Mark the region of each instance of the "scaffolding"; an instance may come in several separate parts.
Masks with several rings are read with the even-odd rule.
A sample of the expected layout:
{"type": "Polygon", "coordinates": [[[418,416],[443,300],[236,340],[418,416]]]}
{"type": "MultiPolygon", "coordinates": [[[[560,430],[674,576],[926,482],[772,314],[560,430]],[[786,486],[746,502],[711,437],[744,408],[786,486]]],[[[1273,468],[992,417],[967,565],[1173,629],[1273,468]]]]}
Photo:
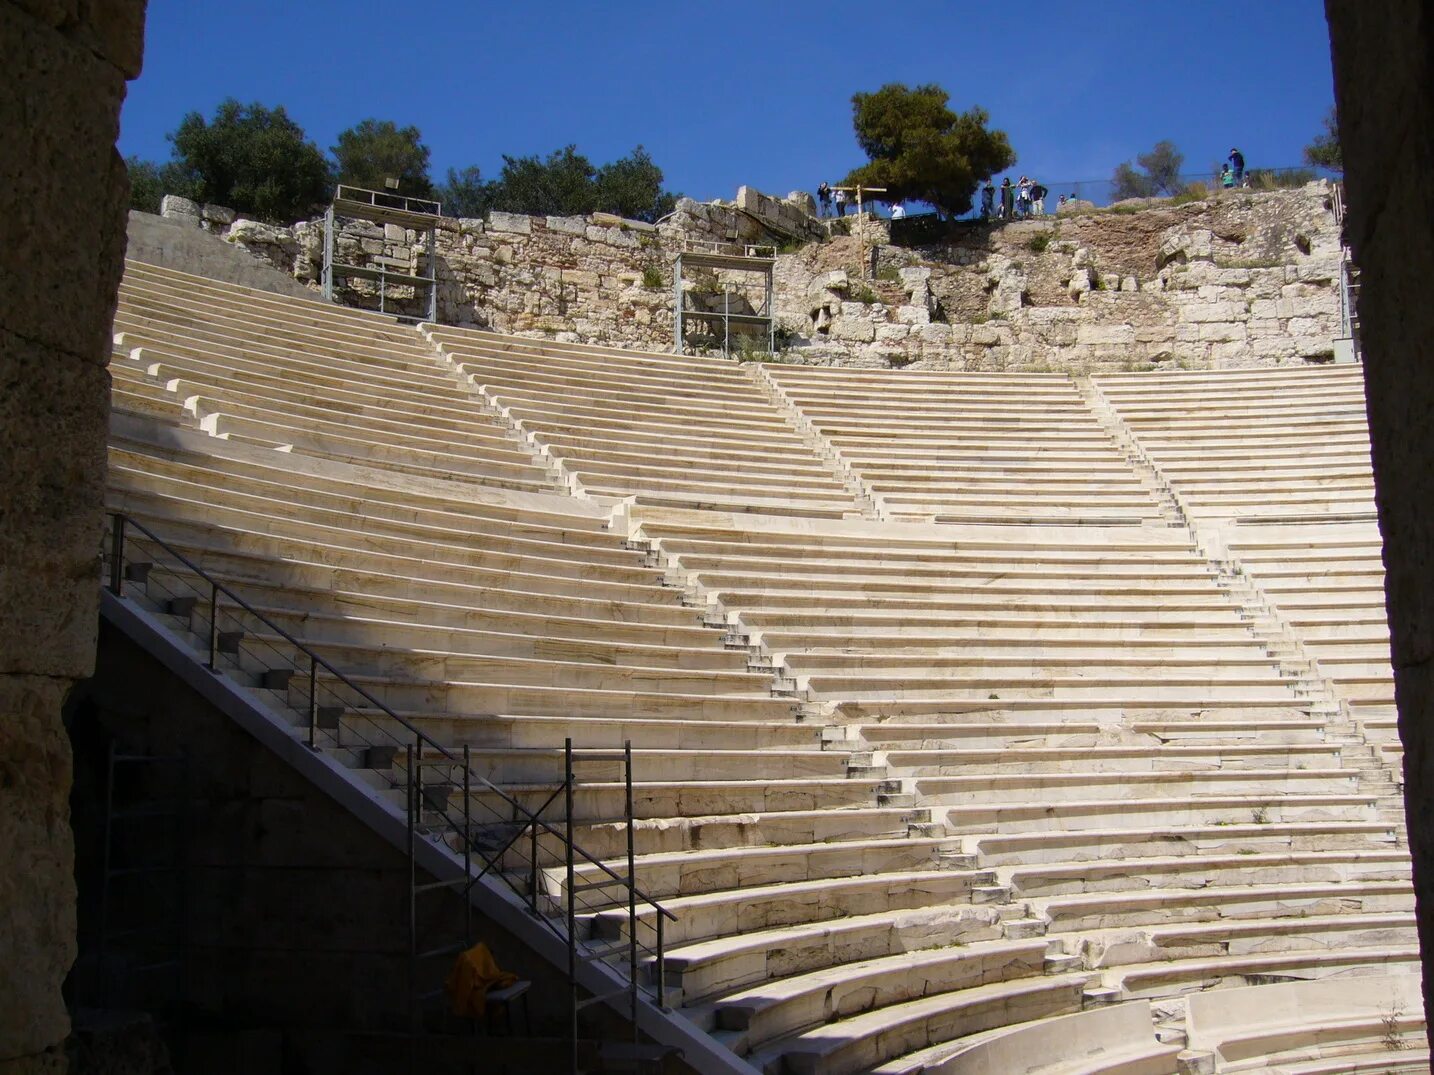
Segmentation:
{"type": "Polygon", "coordinates": [[[723,355],[730,356],[733,327],[766,333],[768,353],[775,351],[775,319],[773,311],[774,270],[777,250],[772,246],[687,240],[674,260],[674,353],[683,355],[686,330],[689,322],[700,322],[720,331],[723,355]],[[752,312],[732,310],[734,294],[729,284],[720,295],[720,309],[702,310],[689,306],[684,274],[689,269],[702,269],[758,275],[762,277],[763,301],[759,308],[752,312]]]}
{"type": "Polygon", "coordinates": [[[436,232],[441,210],[440,202],[339,184],[324,217],[324,257],[322,273],[323,295],[329,301],[335,301],[335,280],[343,278],[359,278],[377,282],[379,311],[404,320],[437,322],[436,232]],[[336,221],[341,218],[366,220],[383,226],[392,225],[423,233],[426,237],[427,275],[391,271],[382,259],[370,267],[336,261],[336,221]],[[394,286],[413,289],[416,297],[426,297],[426,315],[398,314],[389,308],[389,289],[394,286]]]}

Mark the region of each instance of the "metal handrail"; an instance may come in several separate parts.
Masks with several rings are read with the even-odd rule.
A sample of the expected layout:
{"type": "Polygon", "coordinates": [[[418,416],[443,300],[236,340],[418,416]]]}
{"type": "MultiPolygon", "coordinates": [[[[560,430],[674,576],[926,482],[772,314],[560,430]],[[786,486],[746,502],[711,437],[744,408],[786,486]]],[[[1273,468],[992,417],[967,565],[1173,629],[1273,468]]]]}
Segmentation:
{"type": "Polygon", "coordinates": [[[431,748],[450,764],[460,766],[484,788],[498,795],[506,805],[527,819],[522,828],[540,828],[571,846],[574,852],[615,880],[624,881],[637,897],[671,921],[678,920],[675,914],[574,842],[568,840],[567,835],[524,807],[522,803],[480,774],[473,773],[461,758],[392,710],[299,640],[295,638],[202,568],[166,542],[146,526],[124,512],[110,512],[114,526],[110,590],[118,597],[122,592],[124,532],[127,527],[133,526],[212,586],[215,593],[222,593],[309,658],[315,667],[322,667],[362,698],[413,735],[415,742],[431,748]]]}

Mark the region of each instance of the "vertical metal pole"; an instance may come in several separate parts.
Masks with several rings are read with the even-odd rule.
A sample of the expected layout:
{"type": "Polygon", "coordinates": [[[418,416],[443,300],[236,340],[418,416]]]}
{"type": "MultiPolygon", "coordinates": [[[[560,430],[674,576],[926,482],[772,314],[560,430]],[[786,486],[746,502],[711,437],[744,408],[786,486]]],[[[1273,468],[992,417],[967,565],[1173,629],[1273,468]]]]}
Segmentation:
{"type": "Polygon", "coordinates": [[[664,915],[659,908],[655,916],[656,924],[656,977],[657,999],[659,1008],[665,1011],[667,1007],[665,993],[665,972],[664,915]]]}
{"type": "Polygon", "coordinates": [[[530,837],[529,892],[529,909],[534,915],[538,914],[539,876],[538,862],[539,846],[539,827],[536,817],[529,823],[530,837]]]}
{"type": "Polygon", "coordinates": [[[110,591],[117,596],[122,596],[123,588],[123,564],[126,517],[119,513],[114,513],[111,517],[113,521],[111,540],[110,591]]]}
{"type": "Polygon", "coordinates": [[[333,206],[331,205],[326,209],[325,218],[324,260],[322,279],[323,294],[326,301],[334,302],[334,270],[333,272],[335,243],[334,237],[335,221],[333,206]]]}
{"type": "Polygon", "coordinates": [[[627,843],[627,877],[629,925],[629,985],[630,1017],[634,1045],[638,1045],[638,949],[637,926],[637,891],[636,887],[634,814],[631,740],[626,740],[624,746],[625,786],[625,812],[627,843]]]}
{"type": "MultiPolygon", "coordinates": [[[[773,280],[775,265],[768,267],[765,280],[765,312],[769,321],[769,344],[768,353],[775,356],[775,316],[773,306],[773,280]]],[[[773,254],[774,262],[776,253],[774,249],[773,254]]]]}
{"type": "MultiPolygon", "coordinates": [[[[471,784],[471,747],[466,743],[463,748],[463,827],[465,876],[464,899],[464,946],[465,950],[473,943],[472,930],[472,895],[469,886],[472,873],[471,784]]],[[[498,868],[503,868],[500,862],[498,868]]]]}
{"type": "Polygon", "coordinates": [[[310,653],[310,665],[308,681],[308,745],[311,750],[317,750],[317,725],[318,715],[317,692],[317,658],[310,653]]]}
{"type": "Polygon", "coordinates": [[[674,339],[673,353],[678,354],[683,354],[684,316],[684,298],[682,286],[683,272],[682,256],[680,252],[676,258],[674,265],[674,339]]]}
{"type": "Polygon", "coordinates": [[[417,756],[414,743],[408,743],[406,747],[406,755],[408,782],[407,795],[407,842],[408,864],[408,938],[409,942],[408,979],[409,1038],[408,1057],[410,1075],[416,1073],[416,1040],[418,1028],[417,981],[417,959],[418,955],[417,922],[416,862],[417,790],[415,777],[417,756]]]}
{"type": "Polygon", "coordinates": [[[573,741],[569,736],[565,741],[565,833],[566,885],[566,916],[568,955],[568,972],[570,984],[570,1000],[571,1072],[576,1075],[578,1068],[578,998],[575,899],[575,866],[573,836],[574,789],[573,784],[573,741]]]}
{"type": "Polygon", "coordinates": [[[218,639],[218,633],[219,593],[218,584],[211,582],[211,617],[209,633],[209,653],[208,668],[212,671],[217,671],[218,639]]]}
{"type": "Polygon", "coordinates": [[[428,238],[429,280],[429,321],[436,324],[437,318],[436,262],[436,228],[430,227],[428,238]]]}

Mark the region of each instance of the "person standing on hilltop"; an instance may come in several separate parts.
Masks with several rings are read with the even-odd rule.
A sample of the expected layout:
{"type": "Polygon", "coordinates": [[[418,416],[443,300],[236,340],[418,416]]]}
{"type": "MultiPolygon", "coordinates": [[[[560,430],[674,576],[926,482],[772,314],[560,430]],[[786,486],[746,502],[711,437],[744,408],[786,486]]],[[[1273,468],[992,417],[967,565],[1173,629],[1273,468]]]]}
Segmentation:
{"type": "Polygon", "coordinates": [[[1020,178],[1017,189],[1016,217],[1023,220],[1028,217],[1031,211],[1031,194],[1032,184],[1030,179],[1024,175],[1020,178]]]}
{"type": "Polygon", "coordinates": [[[834,196],[834,203],[839,217],[844,217],[847,200],[847,195],[845,190],[841,189],[836,189],[834,196]]]}
{"type": "Polygon", "coordinates": [[[819,205],[819,214],[821,218],[829,217],[832,194],[830,186],[823,180],[817,188],[817,193],[819,205]]]}
{"type": "Polygon", "coordinates": [[[1242,185],[1245,171],[1245,159],[1238,148],[1232,148],[1229,155],[1228,160],[1233,170],[1234,184],[1236,187],[1242,185]]]}
{"type": "Polygon", "coordinates": [[[982,189],[981,196],[981,215],[984,220],[990,220],[994,213],[995,187],[989,176],[982,189]]]}
{"type": "Polygon", "coordinates": [[[1009,176],[1005,176],[1000,188],[1000,208],[997,219],[1010,219],[1014,211],[1014,191],[1009,176]]]}

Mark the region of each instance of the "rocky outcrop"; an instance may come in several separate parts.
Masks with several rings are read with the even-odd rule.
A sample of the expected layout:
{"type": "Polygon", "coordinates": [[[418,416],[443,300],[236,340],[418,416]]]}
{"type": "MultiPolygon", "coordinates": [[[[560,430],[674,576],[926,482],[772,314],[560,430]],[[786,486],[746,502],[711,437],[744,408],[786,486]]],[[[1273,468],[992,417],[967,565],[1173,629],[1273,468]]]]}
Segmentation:
{"type": "MultiPolygon", "coordinates": [[[[532,217],[494,212],[487,220],[441,220],[436,245],[439,320],[567,340],[669,351],[672,346],[672,264],[677,253],[692,243],[778,244],[774,298],[785,362],[963,369],[1141,368],[1168,363],[1196,368],[1326,361],[1339,323],[1339,239],[1327,206],[1328,186],[1318,182],[1301,190],[1223,195],[1181,206],[1158,200],[1107,211],[1067,211],[1056,218],[974,226],[957,238],[917,250],[892,245],[886,223],[867,219],[853,236],[854,219],[817,221],[800,191],[780,200],[743,187],[733,203],[681,200],[672,215],[655,225],[608,216],[532,217]]],[[[225,240],[316,288],[322,264],[322,224],[313,221],[284,229],[240,219],[221,230],[225,240]]],[[[336,241],[339,260],[426,275],[429,255],[422,235],[363,221],[344,222],[336,241]]],[[[710,271],[684,282],[691,308],[755,310],[764,300],[757,280],[710,271]]],[[[371,281],[343,280],[342,301],[375,306],[371,281]]],[[[416,296],[400,291],[385,307],[416,315],[426,312],[416,296]]],[[[197,207],[185,218],[214,227],[214,207],[197,207]]]]}

